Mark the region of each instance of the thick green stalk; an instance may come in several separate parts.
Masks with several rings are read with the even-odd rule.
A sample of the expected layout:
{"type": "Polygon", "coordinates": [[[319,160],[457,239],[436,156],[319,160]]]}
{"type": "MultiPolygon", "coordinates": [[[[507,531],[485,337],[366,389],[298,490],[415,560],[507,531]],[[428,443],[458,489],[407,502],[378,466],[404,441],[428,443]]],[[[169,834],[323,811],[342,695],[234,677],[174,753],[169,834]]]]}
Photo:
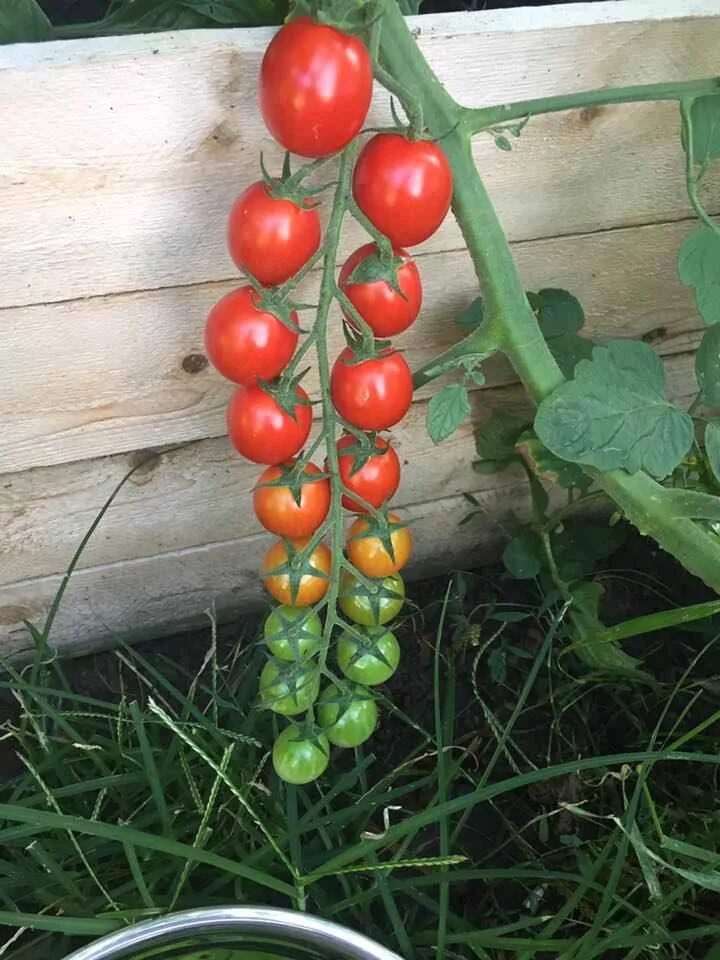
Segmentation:
{"type": "MultiPolygon", "coordinates": [[[[398,88],[412,92],[408,99],[421,102],[424,119],[430,134],[440,140],[453,169],[454,181],[453,209],[463,234],[483,292],[488,320],[499,334],[501,348],[507,355],[532,398],[538,403],[563,383],[563,376],[546,344],[526,296],[507,240],[473,161],[470,144],[470,131],[462,121],[465,112],[447,93],[422,56],[396,4],[389,1],[382,23],[380,54],[382,65],[394,78],[398,88]]],[[[643,472],[631,475],[620,470],[595,476],[598,483],[642,533],[650,535],[690,571],[720,593],[720,540],[690,520],[670,516],[664,488],[643,472]]]]}
{"type": "Polygon", "coordinates": [[[474,133],[495,125],[522,119],[527,116],[607,105],[637,102],[679,100],[707,95],[720,94],[720,77],[699,80],[638,85],[615,88],[605,88],[515,102],[510,104],[464,110],[464,123],[467,130],[474,133]]]}

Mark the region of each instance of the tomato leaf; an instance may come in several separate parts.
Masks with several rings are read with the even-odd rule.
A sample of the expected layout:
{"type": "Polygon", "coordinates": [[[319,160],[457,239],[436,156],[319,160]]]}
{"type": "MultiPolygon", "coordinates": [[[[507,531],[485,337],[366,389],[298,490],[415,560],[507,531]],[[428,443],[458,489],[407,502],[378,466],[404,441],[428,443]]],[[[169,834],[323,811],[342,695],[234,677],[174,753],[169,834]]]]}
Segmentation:
{"type": "Polygon", "coordinates": [[[516,579],[533,579],[539,574],[542,567],[542,558],[541,547],[537,537],[530,530],[523,530],[511,539],[506,546],[502,555],[503,563],[509,573],[516,579]]]}
{"type": "Polygon", "coordinates": [[[703,402],[709,406],[720,406],[720,323],[710,327],[705,333],[696,353],[695,362],[696,377],[700,388],[703,402]]]}
{"type": "Polygon", "coordinates": [[[597,523],[569,521],[555,530],[551,538],[552,549],[560,576],[564,581],[568,582],[586,577],[594,572],[599,563],[605,561],[623,545],[627,538],[627,527],[621,523],[611,526],[606,523],[597,523]]]}
{"type": "Polygon", "coordinates": [[[578,331],[583,327],[585,319],[583,308],[577,298],[567,291],[557,288],[541,289],[537,294],[529,292],[527,298],[538,319],[539,324],[548,346],[566,378],[572,378],[577,363],[582,359],[589,359],[592,354],[593,341],[578,335],[578,331]]]}
{"type": "Polygon", "coordinates": [[[435,444],[440,443],[451,435],[467,418],[471,411],[467,388],[462,384],[448,384],[438,393],[433,396],[428,405],[427,422],[428,434],[435,444]]]}
{"type": "MultiPolygon", "coordinates": [[[[691,106],[690,117],[692,124],[692,142],[694,159],[697,164],[704,165],[712,160],[720,157],[720,96],[712,94],[694,99],[691,106]]],[[[682,142],[685,149],[686,144],[682,142]]],[[[683,131],[683,141],[685,140],[683,131]]]]}
{"type": "Polygon", "coordinates": [[[104,19],[94,24],[85,25],[83,32],[87,35],[121,32],[125,33],[161,30],[202,28],[220,24],[228,26],[248,26],[276,24],[281,22],[287,11],[287,3],[282,0],[121,0],[104,19]]]}
{"type": "Polygon", "coordinates": [[[54,30],[50,21],[36,0],[3,0],[0,4],[0,44],[43,41],[53,39],[54,35],[54,30]]]}
{"type": "Polygon", "coordinates": [[[583,308],[577,298],[565,290],[557,288],[545,288],[536,293],[528,292],[527,297],[529,302],[538,319],[543,334],[547,340],[566,334],[576,333],[583,327],[585,320],[583,308]]]}
{"type": "Polygon", "coordinates": [[[678,272],[681,282],[685,285],[693,288],[697,308],[704,321],[709,325],[720,322],[720,235],[708,226],[704,226],[690,233],[681,245],[678,256],[678,272]]]}
{"type": "Polygon", "coordinates": [[[709,424],[705,427],[705,450],[710,468],[715,475],[715,479],[720,481],[720,420],[711,420],[709,424]]]}
{"type": "Polygon", "coordinates": [[[592,360],[581,360],[575,371],[575,379],[562,385],[540,404],[535,421],[535,432],[548,449],[564,460],[587,465],[603,471],[621,468],[633,473],[642,469],[659,478],[667,477],[682,460],[693,442],[694,430],[691,417],[668,401],[665,395],[665,375],[661,360],[647,344],[636,341],[610,341],[607,346],[594,346],[592,360]]]}

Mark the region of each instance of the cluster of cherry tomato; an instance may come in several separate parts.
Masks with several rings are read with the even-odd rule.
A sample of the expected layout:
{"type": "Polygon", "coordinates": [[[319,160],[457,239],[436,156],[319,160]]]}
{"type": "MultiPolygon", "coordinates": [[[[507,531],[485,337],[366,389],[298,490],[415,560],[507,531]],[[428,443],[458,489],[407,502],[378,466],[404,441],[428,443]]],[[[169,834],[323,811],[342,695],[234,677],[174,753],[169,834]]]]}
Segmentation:
{"type": "MultiPolygon", "coordinates": [[[[208,357],[221,374],[238,385],[227,411],[228,435],[239,454],[267,466],[254,488],[253,505],[259,523],[279,538],[269,549],[261,566],[264,585],[277,604],[264,623],[264,640],[269,656],[259,679],[262,704],[279,715],[306,719],[292,722],[278,734],[272,752],[277,775],[291,783],[309,783],[327,768],[330,746],[357,747],[371,735],[377,723],[377,705],[369,687],[386,682],[399,665],[398,640],[386,626],[402,608],[405,590],[399,572],[410,557],[412,542],[408,529],[386,507],[401,481],[399,458],[388,440],[376,434],[401,421],[412,401],[412,375],[403,355],[382,341],[407,329],[419,314],[423,294],[417,265],[403,247],[419,244],[437,229],[449,208],[453,181],[445,155],[435,143],[394,132],[373,135],[360,153],[353,174],[353,202],[386,242],[366,244],[348,258],[337,278],[349,346],[341,352],[332,369],[330,388],[332,403],[346,431],[336,443],[343,508],[357,515],[347,534],[337,605],[347,621],[334,646],[335,662],[344,678],[319,690],[327,652],[326,632],[317,611],[323,605],[333,571],[331,552],[322,539],[333,496],[327,461],[322,469],[300,455],[312,428],[310,398],[294,376],[292,363],[301,330],[288,294],[298,273],[308,267],[322,244],[317,202],[286,167],[282,179],[265,178],[249,186],[232,205],[228,230],[229,254],[251,282],[222,298],[211,310],[204,335],[208,357]]],[[[372,63],[361,39],[303,17],[283,26],[266,50],[260,77],[260,108],[269,131],[289,153],[321,159],[344,149],[362,129],[372,94],[372,63]]]]}

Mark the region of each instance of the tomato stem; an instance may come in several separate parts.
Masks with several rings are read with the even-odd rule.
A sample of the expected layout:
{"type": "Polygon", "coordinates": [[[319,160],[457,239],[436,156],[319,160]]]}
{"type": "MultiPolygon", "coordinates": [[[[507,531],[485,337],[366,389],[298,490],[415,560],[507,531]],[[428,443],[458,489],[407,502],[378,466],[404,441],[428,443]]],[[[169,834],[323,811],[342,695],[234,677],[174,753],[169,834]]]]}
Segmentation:
{"type": "Polygon", "coordinates": [[[344,515],[342,503],[343,487],[340,476],[336,439],[337,418],[329,390],[331,372],[328,351],[328,316],[336,295],[335,269],[343,221],[348,208],[352,171],[358,148],[356,139],[340,155],[337,185],[335,191],[332,211],[325,236],[322,277],[316,323],[312,334],[316,349],[321,389],[323,429],[331,488],[331,503],[327,523],[330,535],[331,564],[322,647],[319,656],[320,669],[325,672],[332,631],[336,624],[336,609],[339,593],[343,554],[344,515]]]}
{"type": "MultiPolygon", "coordinates": [[[[531,397],[537,404],[564,382],[564,378],[544,338],[526,295],[507,239],[474,162],[471,149],[472,117],[479,120],[480,112],[463,109],[450,97],[423,57],[395,1],[386,5],[380,37],[380,58],[401,89],[409,89],[422,101],[425,120],[430,133],[441,141],[453,171],[454,185],[452,208],[462,232],[485,299],[486,319],[531,397]]],[[[686,517],[674,516],[669,492],[644,472],[630,474],[620,470],[592,475],[600,487],[610,496],[640,532],[651,536],[690,571],[720,593],[720,540],[686,517]]],[[[720,92],[720,80],[709,80],[683,84],[669,84],[585,94],[585,103],[596,102],[627,102],[634,99],[666,99],[720,92]]],[[[482,113],[483,126],[538,112],[581,106],[580,95],[561,97],[487,109],[482,113]]],[[[428,377],[426,365],[417,377],[428,377]]]]}
{"type": "Polygon", "coordinates": [[[602,88],[561,95],[526,100],[508,104],[487,107],[463,109],[463,125],[469,134],[478,133],[500,123],[521,119],[528,116],[573,110],[589,107],[638,102],[682,100],[707,95],[720,94],[720,77],[697,80],[638,85],[613,88],[602,88]]]}

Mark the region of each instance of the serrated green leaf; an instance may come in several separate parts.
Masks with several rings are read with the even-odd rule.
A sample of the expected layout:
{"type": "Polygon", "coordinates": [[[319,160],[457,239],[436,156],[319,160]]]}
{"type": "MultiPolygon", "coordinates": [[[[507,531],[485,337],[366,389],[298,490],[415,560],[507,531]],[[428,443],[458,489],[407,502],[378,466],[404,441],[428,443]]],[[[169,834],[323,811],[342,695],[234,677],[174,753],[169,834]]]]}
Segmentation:
{"type": "Polygon", "coordinates": [[[659,479],[668,476],[681,461],[692,445],[694,434],[692,418],[666,400],[664,370],[661,360],[647,344],[635,341],[611,341],[605,346],[593,348],[592,361],[584,360],[577,365],[574,380],[563,384],[541,403],[535,421],[535,431],[547,448],[562,459],[603,470],[624,469],[632,473],[643,469],[659,479]]]}
{"type": "Polygon", "coordinates": [[[691,233],[681,245],[678,256],[678,272],[681,282],[685,285],[693,288],[697,308],[704,321],[709,325],[720,322],[720,235],[708,226],[703,226],[691,233]]]}
{"type": "Polygon", "coordinates": [[[557,288],[547,288],[535,293],[527,293],[528,300],[538,319],[539,324],[548,346],[565,377],[572,378],[577,363],[582,359],[590,359],[594,342],[577,334],[582,327],[585,319],[582,306],[575,296],[565,290],[557,288]]]}
{"type": "Polygon", "coordinates": [[[483,320],[485,315],[483,302],[482,298],[478,296],[465,308],[461,312],[456,318],[456,323],[465,331],[470,332],[479,327],[483,320]]]}
{"type": "Polygon", "coordinates": [[[559,288],[545,288],[536,293],[528,293],[527,298],[533,310],[536,314],[543,334],[546,339],[550,339],[572,333],[576,333],[583,327],[585,319],[583,308],[578,299],[567,291],[559,288]]]}
{"type": "Polygon", "coordinates": [[[695,362],[696,377],[700,388],[703,402],[709,406],[720,406],[720,323],[709,328],[705,333],[696,353],[695,362]]]}
{"type": "Polygon", "coordinates": [[[591,359],[594,342],[576,334],[566,334],[546,340],[547,344],[564,376],[569,379],[573,377],[577,364],[582,360],[591,359]]]}
{"type": "Polygon", "coordinates": [[[720,158],[720,95],[708,95],[694,99],[692,104],[690,114],[692,125],[692,139],[694,160],[698,164],[703,165],[714,159],[720,158]]]}
{"type": "Polygon", "coordinates": [[[507,570],[514,578],[522,580],[535,578],[540,572],[542,565],[542,556],[541,547],[537,537],[527,529],[519,533],[509,541],[503,552],[502,559],[507,570]]]}
{"type": "Polygon", "coordinates": [[[525,431],[519,438],[516,444],[516,448],[527,464],[533,471],[543,478],[560,486],[565,489],[576,488],[582,491],[586,491],[593,482],[578,465],[561,459],[547,449],[532,431],[525,431]]]}
{"type": "Polygon", "coordinates": [[[448,384],[438,393],[433,396],[428,406],[427,421],[427,429],[430,437],[436,445],[449,437],[467,418],[471,411],[467,388],[462,384],[448,384]]]}
{"type": "Polygon", "coordinates": [[[4,44],[20,42],[33,42],[51,40],[54,36],[54,31],[51,23],[36,0],[0,0],[0,44],[4,44]]]}
{"type": "Polygon", "coordinates": [[[720,481],[720,420],[713,420],[707,424],[704,436],[705,450],[709,464],[715,477],[720,481]]]}

